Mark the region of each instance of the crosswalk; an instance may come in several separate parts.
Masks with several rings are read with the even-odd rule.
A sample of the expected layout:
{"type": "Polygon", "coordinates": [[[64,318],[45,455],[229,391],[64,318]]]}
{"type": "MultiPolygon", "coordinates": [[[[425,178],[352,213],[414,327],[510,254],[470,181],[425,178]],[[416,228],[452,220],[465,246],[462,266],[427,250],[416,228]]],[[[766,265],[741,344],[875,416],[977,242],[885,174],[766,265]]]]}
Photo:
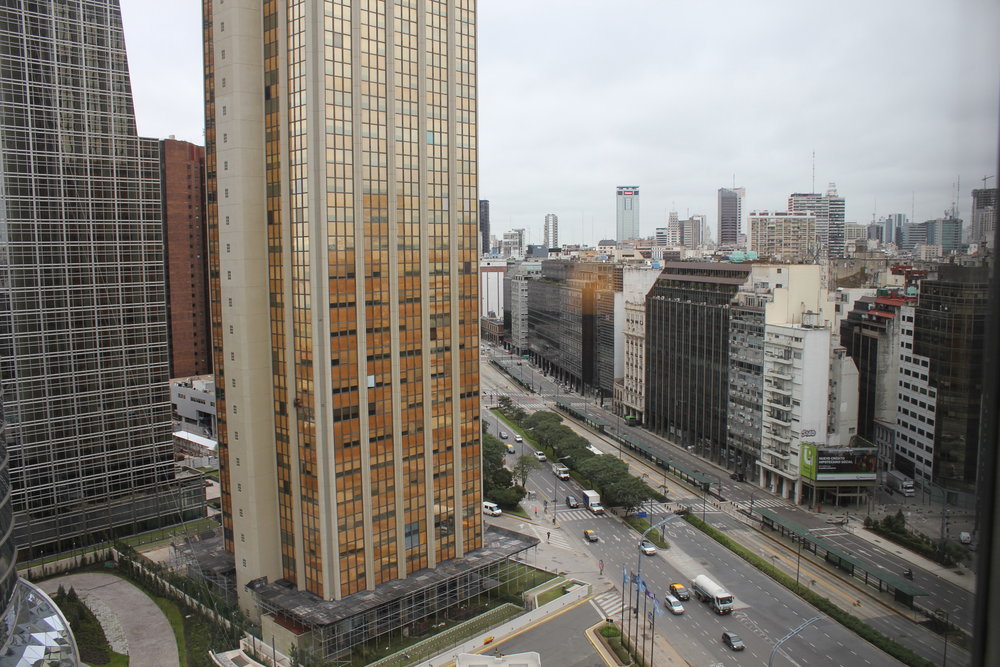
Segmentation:
{"type": "Polygon", "coordinates": [[[551,528],[544,525],[529,524],[525,524],[541,542],[559,548],[571,551],[575,550],[577,547],[571,543],[571,539],[566,531],[551,528]]]}
{"type": "MultiPolygon", "coordinates": [[[[753,498],[753,506],[754,510],[765,508],[771,509],[787,507],[789,501],[777,498],[753,498]]],[[[750,505],[750,500],[733,501],[737,507],[743,510],[749,511],[750,505]]]]}
{"type": "Polygon", "coordinates": [[[593,597],[592,599],[595,605],[605,617],[612,617],[621,613],[623,600],[621,592],[615,587],[593,597]]]}

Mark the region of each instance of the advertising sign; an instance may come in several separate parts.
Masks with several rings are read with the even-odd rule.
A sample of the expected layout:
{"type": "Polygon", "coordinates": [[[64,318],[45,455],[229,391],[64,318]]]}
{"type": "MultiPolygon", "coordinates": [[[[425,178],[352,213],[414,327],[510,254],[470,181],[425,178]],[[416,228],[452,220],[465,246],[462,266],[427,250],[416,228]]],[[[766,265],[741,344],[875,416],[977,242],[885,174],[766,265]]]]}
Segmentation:
{"type": "Polygon", "coordinates": [[[874,481],[876,477],[877,448],[819,447],[809,443],[802,443],[800,450],[800,473],[803,477],[818,481],[874,481]]]}

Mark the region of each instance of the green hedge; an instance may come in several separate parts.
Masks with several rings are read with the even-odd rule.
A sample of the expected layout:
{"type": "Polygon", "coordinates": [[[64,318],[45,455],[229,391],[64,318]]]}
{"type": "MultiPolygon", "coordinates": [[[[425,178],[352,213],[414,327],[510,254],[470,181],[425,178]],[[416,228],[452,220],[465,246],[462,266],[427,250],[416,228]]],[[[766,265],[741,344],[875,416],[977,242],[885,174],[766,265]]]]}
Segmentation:
{"type": "MultiPolygon", "coordinates": [[[[650,523],[645,519],[633,516],[628,516],[623,519],[628,525],[641,534],[650,527],[650,523]]],[[[660,549],[670,549],[669,543],[662,538],[659,531],[654,530],[649,532],[645,537],[660,549]]]]}
{"type": "Polygon", "coordinates": [[[935,663],[923,658],[910,649],[879,632],[864,622],[802,584],[797,584],[792,577],[697,517],[690,514],[682,517],[687,521],[776,581],[798,595],[812,605],[864,639],[903,663],[915,667],[934,667],[935,663]]]}

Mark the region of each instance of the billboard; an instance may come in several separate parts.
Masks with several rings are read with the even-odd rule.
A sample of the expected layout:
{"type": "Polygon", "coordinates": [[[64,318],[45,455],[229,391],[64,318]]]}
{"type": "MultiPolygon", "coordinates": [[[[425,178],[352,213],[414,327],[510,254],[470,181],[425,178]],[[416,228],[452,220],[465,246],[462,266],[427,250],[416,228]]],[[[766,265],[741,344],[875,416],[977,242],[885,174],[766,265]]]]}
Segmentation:
{"type": "Polygon", "coordinates": [[[800,475],[805,478],[817,481],[876,481],[877,448],[843,447],[822,447],[809,443],[802,443],[800,447],[800,475]]]}

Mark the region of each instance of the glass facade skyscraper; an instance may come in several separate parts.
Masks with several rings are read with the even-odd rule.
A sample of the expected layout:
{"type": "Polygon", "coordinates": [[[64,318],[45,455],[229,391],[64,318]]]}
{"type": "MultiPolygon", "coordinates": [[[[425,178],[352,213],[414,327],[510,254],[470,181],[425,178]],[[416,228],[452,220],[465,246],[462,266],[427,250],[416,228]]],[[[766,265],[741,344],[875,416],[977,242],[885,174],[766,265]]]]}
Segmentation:
{"type": "Polygon", "coordinates": [[[617,186],[616,191],[616,240],[620,243],[626,240],[639,239],[639,186],[617,186]]]}
{"type": "Polygon", "coordinates": [[[210,272],[225,536],[235,558],[237,586],[244,608],[254,609],[246,587],[249,582],[284,580],[325,600],[337,600],[463,555],[482,546],[478,333],[478,225],[476,108],[475,3],[471,0],[411,2],[317,0],[204,2],[210,272]]]}
{"type": "Polygon", "coordinates": [[[128,70],[118,2],[111,0],[65,0],[58,2],[4,3],[0,10],[0,140],[3,146],[0,168],[0,385],[6,415],[16,542],[25,555],[48,553],[93,539],[143,530],[184,514],[175,486],[168,381],[168,353],[160,197],[158,141],[136,135],[128,70]]]}

